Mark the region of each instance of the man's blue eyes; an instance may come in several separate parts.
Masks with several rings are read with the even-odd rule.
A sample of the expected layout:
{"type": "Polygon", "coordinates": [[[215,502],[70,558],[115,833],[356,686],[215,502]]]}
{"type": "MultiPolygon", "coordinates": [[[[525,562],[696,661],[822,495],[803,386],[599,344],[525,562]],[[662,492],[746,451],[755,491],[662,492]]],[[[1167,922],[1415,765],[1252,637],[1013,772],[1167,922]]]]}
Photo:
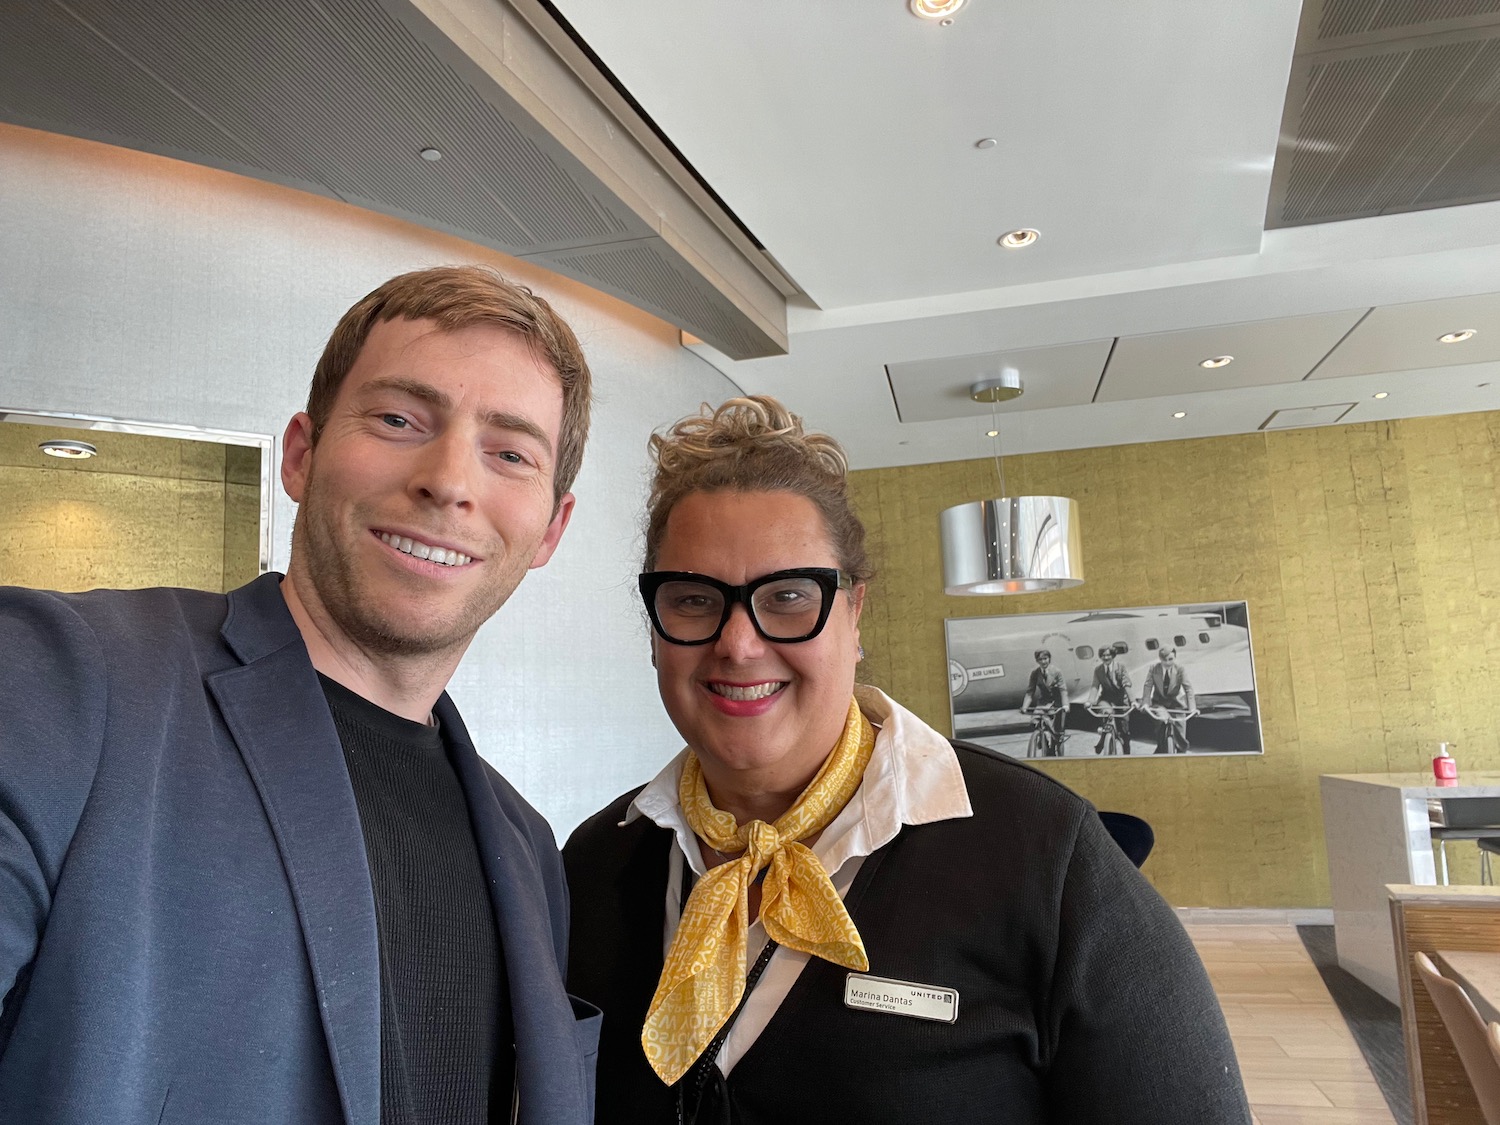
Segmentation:
{"type": "MultiPolygon", "coordinates": [[[[390,413],[379,415],[381,422],[394,429],[403,430],[411,427],[411,421],[403,416],[390,413]]],[[[524,464],[525,458],[522,453],[512,450],[497,452],[496,457],[510,464],[524,464]]]]}

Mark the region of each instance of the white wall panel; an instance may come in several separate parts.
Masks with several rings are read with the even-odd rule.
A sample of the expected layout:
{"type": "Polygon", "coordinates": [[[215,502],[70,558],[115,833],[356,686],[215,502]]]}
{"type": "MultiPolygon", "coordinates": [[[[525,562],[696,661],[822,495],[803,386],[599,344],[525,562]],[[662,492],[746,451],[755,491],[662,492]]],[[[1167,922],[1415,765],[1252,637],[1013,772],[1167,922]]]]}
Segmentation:
{"type": "MultiPolygon", "coordinates": [[[[622,791],[647,779],[681,744],[658,700],[633,582],[640,554],[639,517],[646,489],[646,439],[653,428],[737,392],[726,378],[678,345],[676,329],[610,298],[528,264],[468,243],[321,198],[158,157],[0,125],[0,408],[60,411],[276,434],[303,404],[314,363],[339,315],[357,299],[393,274],[431,264],[487,263],[542,292],[576,328],[595,373],[597,400],[592,436],[578,484],[578,511],[553,562],[528,577],[510,603],[480,632],[451,688],[483,753],[546,814],[560,834],[622,791]]],[[[274,506],[274,567],[285,569],[294,507],[278,490],[274,506]]]]}

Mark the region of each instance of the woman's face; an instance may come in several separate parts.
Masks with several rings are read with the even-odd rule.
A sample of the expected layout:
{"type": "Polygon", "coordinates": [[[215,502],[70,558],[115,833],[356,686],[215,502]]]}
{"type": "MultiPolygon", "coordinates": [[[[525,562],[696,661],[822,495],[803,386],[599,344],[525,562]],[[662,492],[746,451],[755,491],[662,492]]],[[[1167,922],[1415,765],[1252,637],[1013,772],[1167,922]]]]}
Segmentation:
{"type": "MultiPolygon", "coordinates": [[[[652,634],[659,689],[667,711],[688,745],[698,754],[711,790],[719,783],[745,793],[798,791],[816,772],[842,732],[851,696],[859,644],[858,622],[864,591],[862,584],[851,591],[837,591],[825,628],[812,640],[791,644],[764,641],[756,632],[743,605],[736,605],[717,642],[695,646],[673,645],[652,634]]],[[[840,566],[816,505],[799,494],[778,491],[691,493],[669,514],[655,569],[696,572],[737,586],[779,569],[840,566]]]]}

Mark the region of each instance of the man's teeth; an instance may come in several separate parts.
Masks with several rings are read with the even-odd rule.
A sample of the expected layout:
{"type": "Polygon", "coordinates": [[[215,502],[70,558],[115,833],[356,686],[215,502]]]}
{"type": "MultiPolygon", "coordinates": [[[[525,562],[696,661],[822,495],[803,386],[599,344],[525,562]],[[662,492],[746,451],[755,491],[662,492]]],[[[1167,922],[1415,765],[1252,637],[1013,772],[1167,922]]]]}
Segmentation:
{"type": "Polygon", "coordinates": [[[387,544],[404,553],[442,565],[451,566],[462,566],[472,561],[471,557],[458,551],[436,547],[405,537],[396,536],[388,533],[380,533],[379,538],[387,544]]]}
{"type": "Polygon", "coordinates": [[[765,698],[780,691],[786,686],[784,682],[770,682],[749,686],[736,686],[712,682],[708,685],[712,691],[728,699],[738,701],[751,701],[765,698]]]}

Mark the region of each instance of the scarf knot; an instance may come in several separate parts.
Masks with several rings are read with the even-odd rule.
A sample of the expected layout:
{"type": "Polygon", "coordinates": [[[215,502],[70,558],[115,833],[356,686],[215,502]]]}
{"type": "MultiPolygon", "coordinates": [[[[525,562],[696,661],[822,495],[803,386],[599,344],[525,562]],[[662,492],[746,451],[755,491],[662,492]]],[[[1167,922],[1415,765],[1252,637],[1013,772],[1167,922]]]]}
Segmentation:
{"type": "Polygon", "coordinates": [[[749,874],[752,879],[763,868],[773,861],[777,853],[783,846],[782,836],[773,825],[760,820],[754,820],[738,834],[744,837],[745,860],[751,861],[751,869],[749,874]]]}

